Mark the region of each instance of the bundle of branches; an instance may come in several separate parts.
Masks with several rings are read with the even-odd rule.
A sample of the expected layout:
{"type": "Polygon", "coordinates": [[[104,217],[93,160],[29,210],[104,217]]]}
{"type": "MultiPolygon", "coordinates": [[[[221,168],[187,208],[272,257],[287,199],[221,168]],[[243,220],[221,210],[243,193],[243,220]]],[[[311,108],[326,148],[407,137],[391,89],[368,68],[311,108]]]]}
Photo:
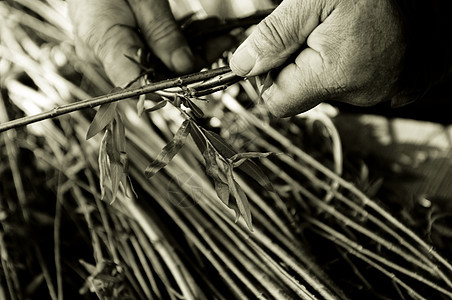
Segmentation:
{"type": "Polygon", "coordinates": [[[239,79],[219,62],[212,69],[196,74],[154,83],[143,77],[139,79],[140,86],[113,90],[100,70],[76,58],[65,13],[65,2],[60,0],[0,2],[1,26],[0,65],[1,79],[0,120],[3,131],[1,142],[1,217],[0,240],[1,264],[0,291],[2,299],[48,298],[153,299],[243,299],[254,298],[277,299],[331,299],[371,297],[413,299],[452,298],[452,265],[432,247],[371,198],[378,186],[367,185],[367,195],[356,187],[358,180],[342,169],[343,162],[339,136],[329,116],[332,107],[324,106],[291,120],[273,120],[257,103],[269,79],[239,79]],[[26,127],[16,126],[41,120],[26,127]],[[99,105],[99,109],[81,109],[99,105]]]}

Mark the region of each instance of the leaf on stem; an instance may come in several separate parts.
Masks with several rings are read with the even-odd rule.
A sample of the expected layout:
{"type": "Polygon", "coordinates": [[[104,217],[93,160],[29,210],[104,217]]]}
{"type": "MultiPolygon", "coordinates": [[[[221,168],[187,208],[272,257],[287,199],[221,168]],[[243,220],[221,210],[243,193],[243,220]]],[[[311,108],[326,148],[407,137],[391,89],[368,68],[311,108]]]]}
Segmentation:
{"type": "Polygon", "coordinates": [[[216,192],[221,201],[225,204],[229,206],[229,196],[230,196],[227,177],[225,172],[229,167],[226,161],[222,161],[220,157],[216,157],[218,156],[215,151],[211,146],[207,144],[203,156],[205,160],[206,164],[206,171],[207,175],[211,177],[214,181],[215,187],[216,192]]]}
{"type": "MultiPolygon", "coordinates": [[[[119,152],[119,162],[122,167],[122,173],[117,175],[120,176],[120,183],[122,184],[122,188],[126,191],[125,187],[129,184],[127,176],[129,167],[129,161],[128,156],[126,150],[126,144],[125,127],[120,114],[118,113],[115,118],[115,122],[113,124],[114,133],[113,140],[115,144],[116,151],[119,152]]],[[[125,195],[128,196],[130,195],[125,195]]]]}
{"type": "Polygon", "coordinates": [[[200,151],[202,153],[204,153],[206,151],[207,143],[204,136],[203,135],[200,128],[199,127],[194,121],[190,121],[189,125],[191,128],[190,133],[197,147],[200,151]]]}
{"type": "Polygon", "coordinates": [[[230,197],[229,186],[226,184],[222,182],[218,181],[214,181],[214,187],[218,197],[223,203],[232,209],[236,212],[236,221],[237,221],[239,214],[239,212],[234,204],[230,202],[230,197]]]}
{"type": "Polygon", "coordinates": [[[87,140],[91,138],[106,127],[113,119],[115,115],[117,103],[113,102],[114,103],[109,103],[101,105],[89,127],[86,137],[87,140]]]}
{"type": "Polygon", "coordinates": [[[198,118],[202,118],[204,115],[203,111],[191,100],[187,98],[185,99],[187,99],[186,103],[188,107],[192,110],[193,114],[198,118]]]}
{"type": "Polygon", "coordinates": [[[206,135],[201,132],[202,129],[192,121],[190,121],[190,126],[192,127],[191,134],[197,146],[202,153],[206,163],[206,173],[213,179],[216,193],[223,203],[235,211],[236,217],[235,221],[237,222],[240,215],[243,217],[250,231],[253,231],[251,212],[249,203],[247,197],[241,188],[235,180],[233,176],[233,166],[231,161],[224,157],[218,150],[206,135]],[[233,198],[229,197],[232,193],[233,198]]]}
{"type": "Polygon", "coordinates": [[[243,153],[238,153],[232,156],[229,160],[232,161],[234,167],[238,167],[243,163],[249,159],[254,158],[264,158],[269,156],[270,155],[275,154],[272,152],[263,152],[265,153],[259,152],[247,152],[243,153]]]}
{"type": "Polygon", "coordinates": [[[119,114],[116,115],[105,132],[101,142],[98,161],[99,161],[100,177],[101,199],[103,200],[106,195],[106,187],[111,191],[111,198],[109,202],[113,203],[116,197],[119,187],[125,188],[127,181],[128,159],[126,149],[125,127],[119,114]]]}
{"type": "Polygon", "coordinates": [[[119,113],[118,112],[115,116],[113,124],[113,138],[115,145],[115,149],[120,153],[125,152],[126,150],[125,126],[119,113]]]}
{"type": "Polygon", "coordinates": [[[162,150],[158,155],[154,161],[149,164],[145,171],[145,176],[149,179],[157,173],[157,172],[168,164],[184,145],[187,137],[190,132],[191,126],[189,126],[190,122],[189,120],[185,120],[180,127],[176,133],[174,137],[162,150]]]}
{"type": "MultiPolygon", "coordinates": [[[[257,182],[268,191],[274,191],[273,185],[271,183],[269,179],[259,166],[252,161],[246,160],[237,167],[237,168],[246,174],[257,182]]],[[[215,133],[207,130],[203,130],[208,139],[219,153],[226,158],[230,159],[238,153],[222,138],[222,137],[215,133]]]]}
{"type": "Polygon", "coordinates": [[[111,138],[111,134],[110,130],[107,129],[105,132],[100,145],[98,161],[99,163],[99,175],[101,194],[101,199],[104,199],[105,195],[105,189],[107,180],[110,180],[109,165],[107,153],[106,149],[107,145],[107,140],[111,138]]]}
{"type": "Polygon", "coordinates": [[[228,174],[228,181],[229,189],[236,201],[238,208],[248,227],[251,232],[253,231],[251,212],[249,203],[246,195],[238,183],[234,180],[232,170],[232,168],[230,168],[228,174]]]}
{"type": "Polygon", "coordinates": [[[162,100],[152,107],[149,108],[144,111],[148,112],[152,112],[160,109],[164,107],[165,107],[168,102],[167,100],[162,100]]]}
{"type": "Polygon", "coordinates": [[[112,198],[110,202],[113,203],[116,198],[117,193],[121,182],[124,182],[126,179],[125,171],[128,163],[127,155],[125,151],[125,129],[119,114],[116,114],[114,121],[111,125],[112,131],[111,138],[107,140],[106,149],[109,158],[110,164],[111,187],[112,194],[112,198]]]}

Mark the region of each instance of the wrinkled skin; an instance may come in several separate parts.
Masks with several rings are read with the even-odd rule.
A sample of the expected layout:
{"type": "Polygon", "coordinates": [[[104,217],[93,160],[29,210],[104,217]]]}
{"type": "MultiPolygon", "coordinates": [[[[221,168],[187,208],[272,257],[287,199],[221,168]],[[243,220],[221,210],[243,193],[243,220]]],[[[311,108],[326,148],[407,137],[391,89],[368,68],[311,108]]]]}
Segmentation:
{"type": "Polygon", "coordinates": [[[232,70],[237,74],[243,76],[251,76],[263,74],[275,68],[273,85],[264,93],[263,97],[271,113],[280,117],[290,116],[305,111],[326,100],[336,100],[360,106],[368,106],[387,99],[394,95],[405,49],[399,20],[389,0],[284,0],[274,12],[261,22],[247,39],[235,52],[230,62],[232,70]]]}
{"type": "Polygon", "coordinates": [[[156,56],[160,58],[167,67],[178,73],[185,73],[191,71],[194,66],[194,56],[176,23],[166,0],[68,0],[69,8],[69,13],[74,29],[78,54],[85,59],[100,61],[104,68],[107,75],[116,86],[123,86],[140,74],[140,68],[124,55],[126,55],[140,61],[137,52],[139,48],[144,49],[145,42],[156,56]]]}

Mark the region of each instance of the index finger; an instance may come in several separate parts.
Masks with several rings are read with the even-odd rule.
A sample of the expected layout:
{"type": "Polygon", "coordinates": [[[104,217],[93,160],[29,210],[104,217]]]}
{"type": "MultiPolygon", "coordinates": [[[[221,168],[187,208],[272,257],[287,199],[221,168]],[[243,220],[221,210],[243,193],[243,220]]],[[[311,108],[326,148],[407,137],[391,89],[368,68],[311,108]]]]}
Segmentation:
{"type": "Polygon", "coordinates": [[[322,86],[322,74],[323,64],[320,54],[310,48],[306,48],[300,53],[295,62],[287,65],[277,74],[272,85],[266,90],[262,96],[270,112],[277,117],[285,117],[294,115],[303,112],[312,108],[321,102],[328,99],[330,94],[327,88],[322,86]]]}
{"type": "Polygon", "coordinates": [[[139,27],[148,45],[155,54],[171,69],[179,73],[186,73],[193,70],[194,64],[194,57],[187,43],[172,14],[168,1],[164,0],[127,0],[136,18],[139,27]]]}

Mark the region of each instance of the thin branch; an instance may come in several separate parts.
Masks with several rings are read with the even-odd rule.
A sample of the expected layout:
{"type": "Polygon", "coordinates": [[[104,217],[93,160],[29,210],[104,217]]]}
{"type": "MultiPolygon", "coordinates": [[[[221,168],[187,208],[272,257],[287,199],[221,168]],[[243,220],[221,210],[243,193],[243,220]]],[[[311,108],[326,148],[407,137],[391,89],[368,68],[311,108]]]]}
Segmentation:
{"type": "Polygon", "coordinates": [[[91,108],[108,103],[139,96],[139,95],[153,92],[173,87],[185,86],[192,83],[200,82],[232,71],[227,65],[224,67],[218,68],[202,72],[195,73],[183,76],[149,84],[136,88],[130,88],[106,95],[104,95],[89,99],[57,107],[49,111],[21,118],[0,124],[0,132],[41,121],[47,119],[53,118],[76,111],[87,108],[91,108]]]}

